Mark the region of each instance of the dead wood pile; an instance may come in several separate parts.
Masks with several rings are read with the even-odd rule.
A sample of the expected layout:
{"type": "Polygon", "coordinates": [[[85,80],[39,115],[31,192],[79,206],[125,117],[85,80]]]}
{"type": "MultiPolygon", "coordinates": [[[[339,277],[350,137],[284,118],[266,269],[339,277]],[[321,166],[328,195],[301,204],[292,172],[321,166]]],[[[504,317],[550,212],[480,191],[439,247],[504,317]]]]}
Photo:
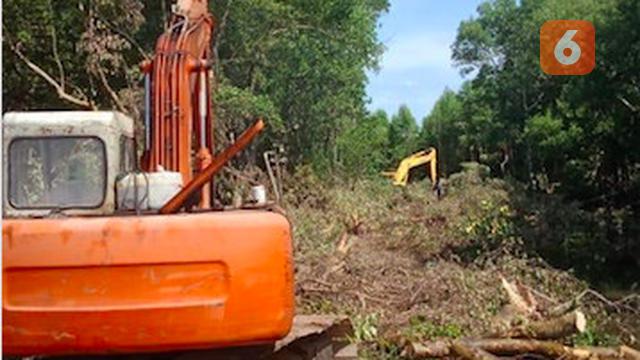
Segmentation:
{"type": "Polygon", "coordinates": [[[423,342],[413,342],[398,340],[403,352],[403,357],[415,359],[436,358],[459,358],[472,360],[509,358],[526,359],[608,360],[613,359],[640,360],[640,352],[627,346],[611,347],[573,347],[565,345],[561,340],[573,335],[586,331],[587,320],[583,312],[575,308],[576,301],[571,301],[550,309],[540,309],[531,290],[517,283],[513,283],[502,278],[502,286],[509,299],[509,303],[502,312],[509,314],[509,321],[502,321],[494,332],[481,337],[423,342]]]}

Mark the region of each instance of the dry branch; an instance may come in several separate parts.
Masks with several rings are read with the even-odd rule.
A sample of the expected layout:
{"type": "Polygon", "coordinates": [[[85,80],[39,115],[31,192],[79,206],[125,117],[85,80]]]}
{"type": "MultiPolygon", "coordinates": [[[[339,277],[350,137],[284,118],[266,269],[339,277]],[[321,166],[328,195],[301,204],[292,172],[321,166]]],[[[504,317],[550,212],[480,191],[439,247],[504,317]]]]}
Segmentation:
{"type": "MultiPolygon", "coordinates": [[[[561,304],[549,310],[548,314],[552,316],[560,315],[578,307],[586,296],[590,295],[592,296],[607,306],[618,311],[627,311],[634,314],[640,314],[640,310],[626,304],[622,301],[614,302],[598,292],[592,289],[586,289],[571,300],[561,304]]],[[[633,294],[623,300],[637,296],[637,294],[633,294]]]]}
{"type": "Polygon", "coordinates": [[[449,356],[451,353],[451,342],[447,341],[434,341],[430,342],[414,342],[416,343],[407,342],[403,347],[402,358],[440,358],[449,356]]]}
{"type": "Polygon", "coordinates": [[[113,88],[110,85],[103,70],[100,65],[96,64],[96,70],[103,85],[105,89],[120,112],[127,113],[127,110],[123,104],[120,98],[113,88]]]}
{"type": "MultiPolygon", "coordinates": [[[[11,42],[7,39],[7,43],[15,55],[21,60],[22,60],[29,69],[42,78],[54,88],[61,99],[80,107],[92,110],[97,110],[96,106],[85,96],[79,97],[72,95],[67,92],[63,82],[58,82],[48,73],[36,64],[31,61],[20,49],[18,45],[11,42]]],[[[6,37],[7,33],[6,29],[3,29],[6,37]]]]}

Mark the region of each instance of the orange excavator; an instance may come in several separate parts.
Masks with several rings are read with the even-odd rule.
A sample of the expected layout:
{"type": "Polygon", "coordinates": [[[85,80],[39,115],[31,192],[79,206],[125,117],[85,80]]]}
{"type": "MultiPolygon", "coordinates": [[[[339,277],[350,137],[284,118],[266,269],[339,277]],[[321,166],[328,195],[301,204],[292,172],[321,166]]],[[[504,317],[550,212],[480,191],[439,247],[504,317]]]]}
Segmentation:
{"type": "Polygon", "coordinates": [[[294,319],[294,290],[291,228],[286,216],[264,209],[218,210],[210,207],[212,178],[230,158],[249,145],[265,125],[259,119],[229,147],[214,156],[213,122],[209,85],[211,36],[214,25],[206,0],[178,0],[168,27],[158,40],[154,57],[141,65],[145,78],[145,148],[141,159],[136,158],[133,120],[118,112],[8,112],[3,119],[3,286],[3,354],[14,356],[151,352],[273,343],[289,333],[294,319]]]}

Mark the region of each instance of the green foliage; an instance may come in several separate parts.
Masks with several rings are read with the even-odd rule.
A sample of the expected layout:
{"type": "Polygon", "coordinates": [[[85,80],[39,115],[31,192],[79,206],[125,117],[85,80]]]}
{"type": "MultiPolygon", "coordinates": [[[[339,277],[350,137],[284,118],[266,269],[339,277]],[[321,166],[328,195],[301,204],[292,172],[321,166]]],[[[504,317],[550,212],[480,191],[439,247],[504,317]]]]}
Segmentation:
{"type": "Polygon", "coordinates": [[[463,221],[461,225],[462,236],[468,239],[468,244],[457,251],[462,260],[466,262],[477,262],[481,263],[492,259],[497,253],[501,254],[506,253],[515,255],[522,251],[523,241],[515,224],[514,219],[514,213],[509,205],[500,201],[497,202],[492,199],[480,201],[479,208],[467,217],[466,221],[463,221]]]}
{"type": "Polygon", "coordinates": [[[480,204],[480,213],[470,218],[467,225],[463,231],[468,235],[478,238],[481,243],[489,245],[501,242],[505,239],[513,235],[513,226],[510,220],[511,215],[511,211],[508,205],[500,205],[496,204],[491,201],[482,201],[480,204]]]}
{"type": "MultiPolygon", "coordinates": [[[[387,0],[321,1],[281,0],[213,0],[208,3],[217,20],[213,46],[214,67],[216,82],[212,85],[216,102],[216,127],[224,145],[227,132],[238,132],[254,117],[264,117],[268,123],[268,131],[244,162],[256,161],[259,150],[275,147],[283,147],[291,165],[314,162],[317,168],[334,169],[341,160],[339,147],[350,148],[345,144],[356,135],[345,134],[361,126],[367,127],[365,104],[366,70],[376,68],[383,47],[376,37],[377,19],[389,6],[387,0]]],[[[138,63],[152,52],[170,14],[170,1],[110,0],[69,2],[46,0],[11,0],[4,2],[3,79],[4,111],[13,110],[79,108],[115,108],[139,118],[142,99],[138,63]],[[27,64],[27,59],[52,78],[58,88],[27,64]]],[[[346,154],[350,166],[359,154],[346,154]]]]}
{"type": "Polygon", "coordinates": [[[527,184],[523,191],[561,194],[565,201],[574,201],[584,221],[574,232],[561,228],[565,237],[535,248],[553,259],[554,263],[567,267],[579,268],[591,274],[606,273],[605,269],[630,267],[634,269],[640,268],[639,258],[628,254],[640,254],[636,240],[640,231],[637,220],[640,210],[640,152],[638,147],[640,112],[639,74],[628,65],[640,63],[640,34],[637,25],[640,21],[640,3],[633,0],[616,0],[604,2],[592,0],[565,2],[550,0],[529,1],[496,0],[483,2],[478,8],[476,16],[461,23],[452,50],[452,58],[463,74],[475,74],[474,79],[466,82],[457,94],[447,90],[424,122],[421,139],[438,144],[444,169],[449,173],[451,165],[463,161],[476,161],[490,166],[493,174],[514,178],[527,184]],[[550,19],[585,19],[593,22],[598,32],[596,68],[590,75],[577,77],[548,76],[539,70],[539,27],[550,19]]]}
{"type": "Polygon", "coordinates": [[[455,339],[461,337],[463,334],[461,327],[454,323],[436,324],[421,316],[414,316],[409,321],[409,326],[404,331],[404,336],[408,339],[412,341],[430,340],[438,338],[446,338],[455,339]]]}
{"type": "Polygon", "coordinates": [[[135,33],[144,21],[141,2],[137,0],[82,1],[76,2],[41,0],[33,1],[12,0],[3,2],[3,84],[3,111],[12,110],[81,108],[115,108],[122,111],[138,112],[138,106],[129,106],[126,91],[136,86],[139,73],[137,66],[140,56],[137,49],[126,36],[125,32],[135,33]]]}
{"type": "Polygon", "coordinates": [[[235,87],[224,83],[220,83],[215,94],[216,113],[217,119],[216,134],[217,144],[219,149],[229,145],[230,139],[223,141],[228,138],[230,132],[238,131],[247,127],[257,119],[262,118],[268,126],[263,136],[257,138],[255,142],[241,155],[246,158],[258,158],[262,152],[269,149],[274,146],[283,145],[277,141],[281,138],[284,131],[282,118],[268,96],[254,94],[248,90],[235,87]]]}
{"type": "Polygon", "coordinates": [[[359,314],[352,317],[353,331],[353,335],[352,342],[360,343],[361,342],[368,342],[376,340],[378,336],[378,329],[379,315],[374,313],[369,314],[365,314],[363,315],[359,314]]]}
{"type": "Polygon", "coordinates": [[[379,176],[380,171],[384,170],[388,163],[389,129],[389,123],[387,114],[381,110],[357,120],[354,126],[341,134],[338,139],[338,146],[343,173],[350,179],[355,179],[365,176],[379,176]]]}
{"type": "Polygon", "coordinates": [[[418,128],[415,119],[410,110],[406,105],[401,105],[397,113],[393,115],[389,126],[389,138],[390,154],[391,160],[394,165],[400,160],[410,155],[414,152],[419,149],[420,145],[418,143],[418,128]]]}
{"type": "Polygon", "coordinates": [[[256,95],[245,89],[239,88],[223,83],[219,85],[215,100],[218,118],[222,123],[229,124],[233,124],[233,122],[240,122],[243,126],[259,117],[264,119],[274,131],[283,131],[283,126],[281,117],[268,97],[263,95],[256,95]]]}
{"type": "MultiPolygon", "coordinates": [[[[534,170],[539,172],[550,182],[561,180],[564,178],[564,168],[567,161],[571,159],[571,155],[576,153],[576,147],[582,140],[583,130],[575,124],[566,125],[562,118],[552,116],[549,112],[544,115],[536,115],[527,120],[523,132],[524,142],[529,145],[532,152],[531,160],[534,165],[534,170]]],[[[547,184],[544,188],[548,189],[551,184],[547,184]]]]}
{"type": "Polygon", "coordinates": [[[218,30],[221,35],[216,49],[219,56],[218,77],[224,76],[232,86],[247,89],[254,94],[268,96],[283,120],[284,131],[280,139],[285,145],[291,164],[314,162],[316,168],[330,170],[339,162],[339,137],[364,117],[366,70],[375,67],[382,48],[376,37],[376,25],[378,16],[389,7],[386,0],[359,0],[346,2],[337,0],[312,2],[296,0],[282,1],[269,0],[231,2],[221,0],[213,2],[212,7],[225,21],[218,30]]]}
{"type": "Polygon", "coordinates": [[[462,102],[454,92],[446,89],[434,106],[430,114],[424,118],[420,136],[421,143],[425,144],[425,146],[432,146],[436,147],[439,153],[439,169],[442,176],[445,176],[459,170],[459,164],[464,153],[461,149],[460,138],[462,134],[461,128],[464,121],[462,114],[462,102]]]}
{"type": "Polygon", "coordinates": [[[586,330],[582,333],[574,335],[572,339],[573,344],[577,346],[616,346],[620,344],[620,340],[617,336],[598,330],[596,326],[592,323],[589,323],[586,330]]]}

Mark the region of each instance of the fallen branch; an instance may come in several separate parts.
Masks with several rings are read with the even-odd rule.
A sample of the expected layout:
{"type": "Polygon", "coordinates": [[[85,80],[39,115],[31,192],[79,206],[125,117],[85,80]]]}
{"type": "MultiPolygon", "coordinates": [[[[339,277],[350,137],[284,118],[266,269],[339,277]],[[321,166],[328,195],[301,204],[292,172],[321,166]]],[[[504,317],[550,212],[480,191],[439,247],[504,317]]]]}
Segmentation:
{"type": "MultiPolygon", "coordinates": [[[[547,313],[551,316],[555,316],[563,314],[576,308],[581,304],[583,299],[588,295],[590,295],[594,297],[609,307],[615,309],[619,311],[624,310],[628,311],[634,314],[640,314],[640,310],[634,308],[625,304],[624,301],[614,302],[598,292],[592,289],[586,289],[571,300],[561,304],[551,309],[547,313]]],[[[624,299],[628,299],[628,297],[624,299]]]]}
{"type": "MultiPolygon", "coordinates": [[[[585,332],[587,323],[584,313],[575,309],[580,301],[587,295],[592,295],[609,306],[619,308],[626,307],[625,302],[632,300],[633,295],[615,302],[590,289],[585,290],[572,300],[557,306],[547,313],[558,314],[554,318],[539,320],[541,316],[537,302],[533,295],[533,290],[517,282],[510,282],[501,276],[501,284],[510,302],[505,308],[508,316],[520,320],[518,324],[484,337],[459,340],[445,340],[426,342],[412,342],[404,340],[396,343],[403,349],[402,356],[409,358],[448,358],[454,356],[464,359],[472,360],[497,359],[502,356],[533,358],[537,357],[570,360],[611,360],[615,359],[632,360],[640,360],[640,352],[627,346],[621,346],[616,348],[600,347],[571,347],[559,342],[548,341],[565,338],[571,335],[585,332]]],[[[549,297],[552,302],[558,303],[549,297]]]]}
{"type": "Polygon", "coordinates": [[[619,349],[621,354],[623,355],[625,359],[634,360],[640,360],[640,351],[624,345],[621,345],[619,349]]]}

